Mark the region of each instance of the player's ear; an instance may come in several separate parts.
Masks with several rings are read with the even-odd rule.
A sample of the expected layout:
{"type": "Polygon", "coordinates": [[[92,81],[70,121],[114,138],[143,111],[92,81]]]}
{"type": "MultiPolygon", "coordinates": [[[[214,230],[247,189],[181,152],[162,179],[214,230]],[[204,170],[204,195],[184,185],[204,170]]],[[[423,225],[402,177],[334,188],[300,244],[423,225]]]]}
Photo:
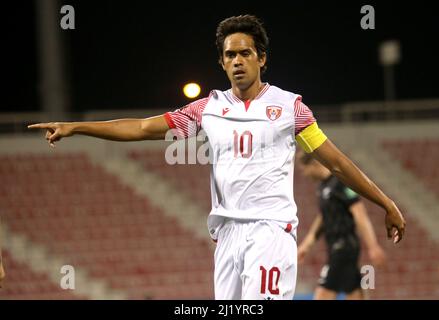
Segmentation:
{"type": "Polygon", "coordinates": [[[267,57],[265,52],[261,53],[261,54],[258,59],[259,61],[259,65],[261,69],[264,65],[265,65],[267,57]]]}

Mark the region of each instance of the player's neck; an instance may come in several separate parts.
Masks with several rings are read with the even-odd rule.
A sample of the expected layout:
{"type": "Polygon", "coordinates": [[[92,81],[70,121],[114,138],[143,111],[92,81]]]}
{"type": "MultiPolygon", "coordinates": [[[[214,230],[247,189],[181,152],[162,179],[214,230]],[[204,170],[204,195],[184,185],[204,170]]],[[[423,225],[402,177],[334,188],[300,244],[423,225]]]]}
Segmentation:
{"type": "Polygon", "coordinates": [[[234,95],[243,101],[246,101],[255,99],[259,94],[264,87],[266,85],[262,83],[260,79],[256,81],[251,85],[251,86],[244,90],[242,90],[237,86],[232,86],[232,91],[234,95]]]}

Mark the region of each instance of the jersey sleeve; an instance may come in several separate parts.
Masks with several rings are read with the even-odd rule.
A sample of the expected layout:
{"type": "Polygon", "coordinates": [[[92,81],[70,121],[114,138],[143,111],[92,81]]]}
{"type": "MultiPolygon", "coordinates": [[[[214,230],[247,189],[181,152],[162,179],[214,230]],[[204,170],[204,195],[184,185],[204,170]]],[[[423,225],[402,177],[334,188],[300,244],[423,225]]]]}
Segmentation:
{"type": "Polygon", "coordinates": [[[305,152],[310,153],[319,147],[327,138],[323,131],[319,128],[311,110],[302,101],[300,95],[296,100],[294,106],[295,128],[295,134],[296,140],[305,152]]]}
{"type": "Polygon", "coordinates": [[[188,138],[197,135],[201,128],[202,114],[208,102],[209,98],[204,98],[195,101],[187,105],[172,112],[168,112],[164,114],[166,120],[170,129],[174,129],[175,135],[179,138],[188,138]]]}

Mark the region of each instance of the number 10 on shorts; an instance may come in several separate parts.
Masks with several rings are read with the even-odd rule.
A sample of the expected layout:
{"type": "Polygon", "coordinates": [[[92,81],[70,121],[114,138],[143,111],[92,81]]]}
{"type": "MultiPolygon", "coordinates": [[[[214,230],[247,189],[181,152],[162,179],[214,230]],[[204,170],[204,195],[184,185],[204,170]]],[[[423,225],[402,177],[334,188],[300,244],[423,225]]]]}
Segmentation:
{"type": "Polygon", "coordinates": [[[267,270],[262,266],[260,266],[261,276],[261,294],[265,294],[267,290],[272,294],[274,295],[279,294],[278,281],[279,283],[280,274],[280,270],[276,267],[272,267],[267,273],[267,270]]]}

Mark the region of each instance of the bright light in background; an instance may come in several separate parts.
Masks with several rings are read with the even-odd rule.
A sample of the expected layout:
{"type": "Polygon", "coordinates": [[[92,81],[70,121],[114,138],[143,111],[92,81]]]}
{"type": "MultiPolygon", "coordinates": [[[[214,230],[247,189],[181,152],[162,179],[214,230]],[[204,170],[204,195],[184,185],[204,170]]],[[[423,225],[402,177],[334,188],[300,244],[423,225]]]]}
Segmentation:
{"type": "Polygon", "coordinates": [[[184,86],[183,91],[186,97],[190,98],[194,98],[198,96],[199,95],[201,90],[199,85],[195,83],[189,83],[184,86]]]}

